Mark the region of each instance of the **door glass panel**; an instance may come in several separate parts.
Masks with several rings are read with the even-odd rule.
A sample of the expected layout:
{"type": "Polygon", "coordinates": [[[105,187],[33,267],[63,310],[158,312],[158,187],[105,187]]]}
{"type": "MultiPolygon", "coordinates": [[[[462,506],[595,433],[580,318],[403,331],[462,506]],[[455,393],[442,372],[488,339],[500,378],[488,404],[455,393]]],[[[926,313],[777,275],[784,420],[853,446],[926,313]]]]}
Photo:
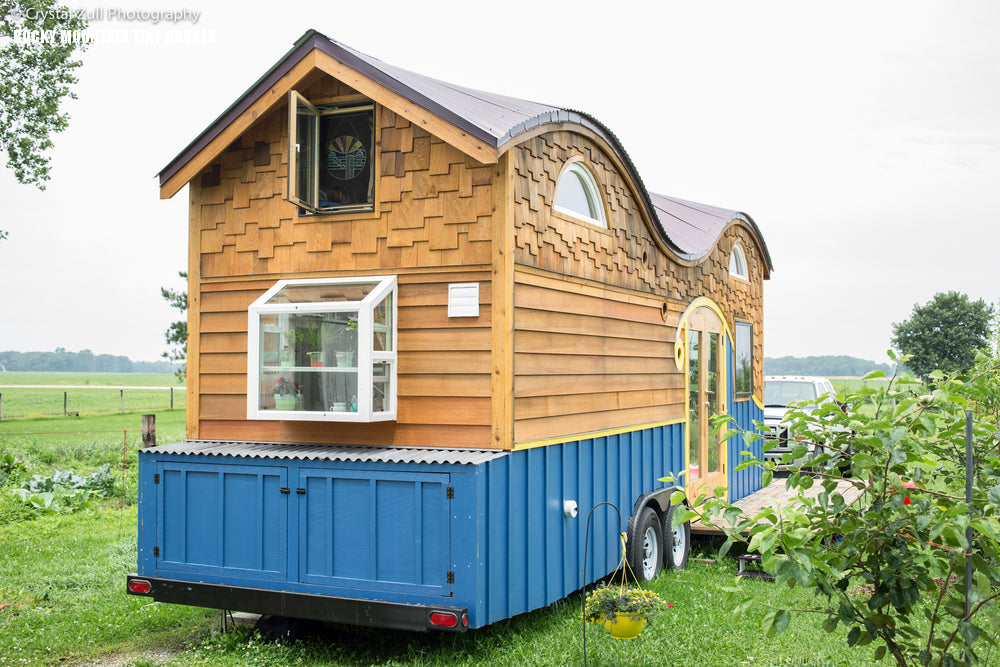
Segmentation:
{"type": "Polygon", "coordinates": [[[689,456],[688,465],[690,481],[696,479],[700,476],[699,458],[700,450],[700,371],[699,346],[700,332],[691,329],[688,333],[688,354],[689,414],[688,437],[689,456]]]}
{"type": "MultiPolygon", "coordinates": [[[[719,413],[719,393],[718,389],[719,383],[719,333],[709,333],[707,339],[707,366],[706,389],[706,400],[708,413],[705,417],[710,417],[719,413]]],[[[709,428],[707,450],[708,458],[706,467],[709,472],[719,472],[719,448],[714,433],[709,428]]]]}

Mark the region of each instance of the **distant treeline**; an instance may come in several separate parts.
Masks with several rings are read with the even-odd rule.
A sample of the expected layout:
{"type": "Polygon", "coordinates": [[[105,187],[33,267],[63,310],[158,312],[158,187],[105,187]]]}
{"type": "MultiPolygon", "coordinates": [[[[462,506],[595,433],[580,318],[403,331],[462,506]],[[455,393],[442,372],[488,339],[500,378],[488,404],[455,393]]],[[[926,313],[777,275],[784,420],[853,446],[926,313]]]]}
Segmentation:
{"type": "Polygon", "coordinates": [[[891,376],[895,370],[893,366],[888,363],[879,364],[875,362],[844,355],[837,356],[812,356],[801,358],[790,356],[775,358],[765,358],[764,371],[766,375],[805,375],[841,377],[861,377],[873,371],[880,370],[891,376]]]}
{"type": "Polygon", "coordinates": [[[64,348],[56,348],[55,352],[28,352],[8,351],[0,352],[0,370],[27,372],[97,372],[120,373],[170,373],[176,371],[179,365],[169,361],[148,361],[134,362],[124,355],[94,354],[90,349],[72,353],[64,348]]]}

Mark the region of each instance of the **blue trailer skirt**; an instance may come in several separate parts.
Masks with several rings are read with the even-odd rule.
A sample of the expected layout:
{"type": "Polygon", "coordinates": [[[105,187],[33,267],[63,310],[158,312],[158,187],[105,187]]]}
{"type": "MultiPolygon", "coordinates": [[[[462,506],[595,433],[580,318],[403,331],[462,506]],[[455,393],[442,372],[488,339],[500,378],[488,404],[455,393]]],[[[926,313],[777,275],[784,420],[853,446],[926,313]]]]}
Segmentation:
{"type": "MultiPolygon", "coordinates": [[[[140,482],[138,575],[171,582],[204,585],[206,591],[236,587],[242,594],[219,598],[237,601],[248,613],[272,608],[262,603],[255,610],[253,590],[313,597],[421,608],[467,609],[469,627],[478,627],[550,604],[617,569],[622,558],[619,536],[641,496],[670,484],[657,480],[683,470],[684,423],[676,423],[511,452],[190,441],[140,451],[140,482]],[[580,507],[577,516],[567,516],[567,500],[580,507]],[[590,516],[590,545],[584,545],[590,516]],[[584,579],[584,550],[589,558],[584,579]]],[[[359,620],[334,614],[323,619],[355,623],[359,620]]],[[[217,606],[206,594],[205,601],[187,603],[217,606]]]]}

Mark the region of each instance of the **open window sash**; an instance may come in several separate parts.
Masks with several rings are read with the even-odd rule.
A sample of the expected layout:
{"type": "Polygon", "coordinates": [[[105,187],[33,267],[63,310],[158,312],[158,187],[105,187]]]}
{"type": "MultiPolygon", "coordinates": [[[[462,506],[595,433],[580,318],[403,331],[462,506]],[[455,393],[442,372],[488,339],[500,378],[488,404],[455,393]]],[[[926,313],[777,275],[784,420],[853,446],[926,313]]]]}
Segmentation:
{"type": "Polygon", "coordinates": [[[319,109],[310,103],[295,90],[290,90],[289,95],[289,159],[288,200],[300,207],[314,213],[318,211],[319,192],[316,165],[319,155],[319,109]]]}

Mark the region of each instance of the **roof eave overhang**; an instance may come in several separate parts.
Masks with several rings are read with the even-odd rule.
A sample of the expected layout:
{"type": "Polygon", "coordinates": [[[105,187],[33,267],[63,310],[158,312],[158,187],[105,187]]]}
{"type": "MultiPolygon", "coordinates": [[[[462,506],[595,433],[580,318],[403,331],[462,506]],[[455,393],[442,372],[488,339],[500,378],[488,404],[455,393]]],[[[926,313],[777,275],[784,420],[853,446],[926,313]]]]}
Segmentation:
{"type": "Polygon", "coordinates": [[[158,174],[161,198],[171,198],[257,120],[282,103],[288,91],[315,69],[323,71],[444,140],[481,163],[492,164],[498,160],[497,140],[489,132],[470,123],[446,108],[398,81],[314,30],[310,30],[270,69],[214,121],[158,174]]]}

